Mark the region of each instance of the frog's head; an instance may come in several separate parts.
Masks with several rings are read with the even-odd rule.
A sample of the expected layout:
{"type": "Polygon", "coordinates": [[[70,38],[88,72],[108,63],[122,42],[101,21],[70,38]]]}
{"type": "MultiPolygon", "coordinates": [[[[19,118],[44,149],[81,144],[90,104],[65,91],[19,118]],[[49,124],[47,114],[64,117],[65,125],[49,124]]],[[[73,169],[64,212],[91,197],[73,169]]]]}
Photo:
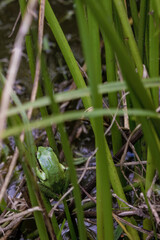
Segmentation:
{"type": "Polygon", "coordinates": [[[53,151],[51,147],[45,147],[39,146],[41,147],[38,147],[37,155],[37,159],[39,160],[43,157],[47,155],[49,154],[47,153],[52,153],[53,151]]]}

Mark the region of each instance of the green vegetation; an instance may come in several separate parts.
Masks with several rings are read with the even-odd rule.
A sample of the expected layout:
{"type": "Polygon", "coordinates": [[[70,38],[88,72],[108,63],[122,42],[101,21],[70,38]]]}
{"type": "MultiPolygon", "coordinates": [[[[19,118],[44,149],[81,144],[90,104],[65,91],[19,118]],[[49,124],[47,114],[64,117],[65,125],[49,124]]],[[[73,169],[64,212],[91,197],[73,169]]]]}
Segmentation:
{"type": "MultiPolygon", "coordinates": [[[[4,177],[0,194],[1,227],[3,231],[8,233],[6,226],[17,218],[19,224],[29,211],[33,212],[36,226],[28,238],[34,239],[38,236],[42,239],[64,239],[63,230],[68,222],[69,239],[97,239],[101,240],[122,239],[136,240],[141,239],[148,239],[148,235],[158,240],[160,235],[158,231],[159,216],[155,207],[159,198],[160,150],[159,88],[160,84],[159,67],[159,33],[160,13],[158,0],[149,1],[143,0],[136,1],[110,0],[105,1],[77,0],[73,2],[84,57],[83,61],[84,65],[80,66],[73,53],[62,29],[48,0],[39,0],[39,6],[36,0],[29,1],[19,0],[22,19],[15,41],[14,48],[6,76],[1,68],[0,83],[4,88],[0,91],[1,98],[0,115],[1,120],[0,131],[0,157],[6,165],[8,153],[4,152],[4,146],[9,144],[9,138],[13,136],[15,143],[15,150],[12,154],[11,160],[7,165],[8,169],[4,177]],[[89,132],[94,138],[94,153],[96,161],[96,175],[94,179],[82,187],[77,174],[79,167],[75,167],[75,153],[69,126],[75,121],[84,125],[83,121],[90,122],[87,126],[89,132]],[[68,68],[75,86],[73,90],[57,92],[56,81],[52,81],[46,53],[43,49],[43,41],[45,28],[49,26],[52,35],[55,39],[68,68]],[[6,196],[7,188],[15,174],[20,174],[13,170],[19,164],[22,168],[26,185],[28,212],[25,212],[26,208],[16,208],[13,218],[9,218],[4,214],[14,212],[6,196]],[[22,103],[13,88],[21,60],[23,45],[25,45],[33,86],[30,100],[22,103]],[[44,147],[48,146],[52,148],[54,152],[55,165],[48,166],[44,156],[39,165],[43,171],[37,170],[38,163],[36,159],[37,147],[43,145],[43,140],[37,143],[33,131],[41,129],[45,132],[45,139],[44,147]],[[65,175],[63,165],[59,164],[57,158],[64,162],[68,168],[72,189],[63,198],[62,193],[65,186],[65,175]],[[38,5],[39,15],[37,35],[32,24],[33,14],[38,5]],[[86,222],[90,218],[96,218],[96,237],[87,226],[86,222]],[[49,200],[46,190],[51,191],[51,187],[60,201],[56,203],[49,200]],[[75,108],[74,102],[82,100],[82,107],[75,108]],[[91,191],[96,185],[96,198],[91,196],[91,191]],[[72,102],[68,108],[60,105],[67,102],[72,102]],[[61,176],[54,175],[56,171],[52,170],[56,166],[61,176]],[[132,156],[132,161],[126,162],[127,154],[132,156]],[[88,202],[83,201],[86,195],[89,199],[88,202]],[[63,209],[57,208],[63,202],[63,209]],[[101,72],[105,68],[105,75],[101,72]],[[109,123],[105,122],[107,116],[109,123]],[[41,191],[44,186],[46,191],[41,191]],[[48,23],[44,25],[44,19],[48,23]],[[57,138],[54,127],[58,134],[57,138]],[[56,181],[59,185],[55,187],[56,181]],[[39,117],[35,116],[34,111],[39,117]]],[[[4,1],[4,5],[14,1],[4,1]]],[[[86,160],[82,153],[82,158],[82,163],[86,160]]],[[[68,80],[67,74],[63,77],[68,80]]]]}

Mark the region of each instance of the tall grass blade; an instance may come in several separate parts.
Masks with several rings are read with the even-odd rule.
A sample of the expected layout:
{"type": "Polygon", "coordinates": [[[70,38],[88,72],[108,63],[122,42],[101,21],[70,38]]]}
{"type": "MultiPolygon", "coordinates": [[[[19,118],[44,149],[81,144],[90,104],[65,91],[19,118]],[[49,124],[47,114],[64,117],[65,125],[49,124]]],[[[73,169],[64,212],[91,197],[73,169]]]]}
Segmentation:
{"type": "Polygon", "coordinates": [[[138,33],[139,19],[137,6],[137,2],[135,1],[130,0],[129,3],[131,11],[132,20],[133,22],[133,27],[136,40],[137,38],[138,40],[138,33]]]}
{"type": "MultiPolygon", "coordinates": [[[[115,57],[114,52],[111,47],[110,44],[105,36],[104,36],[105,54],[106,64],[107,82],[107,83],[116,82],[116,68],[115,64],[116,60],[115,57]]],[[[120,149],[122,142],[120,131],[119,131],[117,126],[116,123],[114,123],[111,129],[112,143],[113,150],[113,154],[114,154],[120,149]]],[[[109,93],[108,95],[109,101],[109,106],[110,108],[119,106],[118,105],[118,103],[117,92],[113,93],[109,93]]],[[[108,12],[110,13],[110,17],[112,22],[113,22],[113,18],[112,14],[113,14],[112,4],[113,4],[111,0],[108,0],[107,3],[108,12]]],[[[119,118],[115,119],[119,122],[119,118]]],[[[104,3],[105,5],[105,0],[104,3]]]]}
{"type": "Polygon", "coordinates": [[[123,1],[115,0],[113,1],[115,5],[120,18],[124,33],[124,37],[127,41],[130,48],[131,53],[135,62],[135,64],[138,70],[140,76],[142,77],[143,73],[143,69],[142,62],[138,49],[133,33],[130,25],[128,19],[124,6],[123,1]]]}
{"type": "MultiPolygon", "coordinates": [[[[159,76],[159,24],[160,22],[158,17],[154,8],[154,2],[152,1],[150,1],[149,8],[149,73],[150,77],[155,77],[159,76]]],[[[156,89],[152,89],[152,95],[155,106],[157,107],[159,102],[159,90],[157,87],[156,89]]]]}
{"type": "MultiPolygon", "coordinates": [[[[50,116],[42,120],[35,120],[31,122],[28,124],[24,124],[20,125],[10,128],[6,129],[1,135],[2,139],[12,135],[15,136],[19,134],[22,131],[26,132],[32,130],[30,129],[38,128],[42,128],[48,126],[52,123],[53,124],[57,124],[62,122],[76,120],[80,118],[82,119],[87,118],[93,118],[101,116],[108,116],[116,114],[118,116],[124,116],[125,111],[123,110],[117,110],[117,108],[115,109],[96,109],[92,111],[88,112],[80,111],[68,111],[67,113],[50,115],[50,116]]],[[[160,119],[159,114],[153,111],[148,110],[134,109],[127,109],[127,112],[130,117],[131,115],[134,120],[137,117],[143,117],[148,118],[146,117],[150,116],[150,118],[160,119]]]]}
{"type": "MultiPolygon", "coordinates": [[[[109,181],[109,177],[106,158],[107,158],[104,135],[103,122],[102,116],[92,120],[95,126],[94,130],[96,147],[98,149],[96,155],[96,177],[97,195],[96,193],[97,199],[97,234],[99,239],[113,239],[113,228],[111,208],[112,207],[111,202],[110,188],[109,181]]],[[[88,7],[87,11],[88,15],[88,33],[90,34],[85,33],[85,40],[87,43],[88,52],[87,50],[86,55],[88,55],[88,59],[87,63],[88,67],[89,81],[91,89],[91,94],[92,98],[93,108],[97,109],[98,108],[102,108],[102,96],[98,94],[98,87],[97,89],[98,84],[102,82],[101,69],[100,48],[99,31],[98,26],[90,9],[88,7]]],[[[82,44],[83,46],[83,41],[82,44]]]]}
{"type": "Polygon", "coordinates": [[[147,20],[146,16],[147,16],[148,5],[148,1],[146,0],[141,0],[140,5],[140,17],[139,21],[138,34],[138,46],[140,54],[142,61],[144,60],[145,52],[144,39],[145,41],[145,32],[147,20]]]}

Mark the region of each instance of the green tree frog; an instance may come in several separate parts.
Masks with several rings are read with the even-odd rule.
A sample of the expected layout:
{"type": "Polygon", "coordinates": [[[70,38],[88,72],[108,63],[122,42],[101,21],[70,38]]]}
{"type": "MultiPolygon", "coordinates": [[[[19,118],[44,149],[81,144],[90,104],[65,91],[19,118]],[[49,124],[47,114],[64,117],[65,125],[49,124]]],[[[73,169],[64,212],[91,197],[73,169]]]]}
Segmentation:
{"type": "Polygon", "coordinates": [[[39,179],[40,185],[40,187],[43,193],[49,197],[56,198],[57,198],[57,195],[64,193],[68,186],[69,182],[69,175],[68,171],[59,161],[56,155],[53,151],[51,147],[44,147],[40,146],[41,147],[38,147],[37,155],[37,159],[40,166],[36,168],[36,173],[39,179]]]}

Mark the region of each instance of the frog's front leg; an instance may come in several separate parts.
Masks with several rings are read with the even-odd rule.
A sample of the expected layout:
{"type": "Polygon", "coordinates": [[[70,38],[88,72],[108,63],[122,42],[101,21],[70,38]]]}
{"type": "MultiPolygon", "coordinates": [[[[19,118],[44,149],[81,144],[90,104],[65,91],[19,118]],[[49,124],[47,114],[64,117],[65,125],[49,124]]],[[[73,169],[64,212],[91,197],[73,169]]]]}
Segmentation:
{"type": "Polygon", "coordinates": [[[58,199],[57,195],[49,188],[46,186],[45,187],[45,182],[47,178],[45,173],[40,169],[37,167],[36,168],[36,172],[37,176],[39,179],[39,185],[40,189],[44,195],[48,197],[49,198],[54,198],[56,200],[58,199]]]}
{"type": "Polygon", "coordinates": [[[40,180],[45,181],[46,179],[46,175],[42,170],[37,167],[36,168],[36,174],[37,176],[40,180]]]}

